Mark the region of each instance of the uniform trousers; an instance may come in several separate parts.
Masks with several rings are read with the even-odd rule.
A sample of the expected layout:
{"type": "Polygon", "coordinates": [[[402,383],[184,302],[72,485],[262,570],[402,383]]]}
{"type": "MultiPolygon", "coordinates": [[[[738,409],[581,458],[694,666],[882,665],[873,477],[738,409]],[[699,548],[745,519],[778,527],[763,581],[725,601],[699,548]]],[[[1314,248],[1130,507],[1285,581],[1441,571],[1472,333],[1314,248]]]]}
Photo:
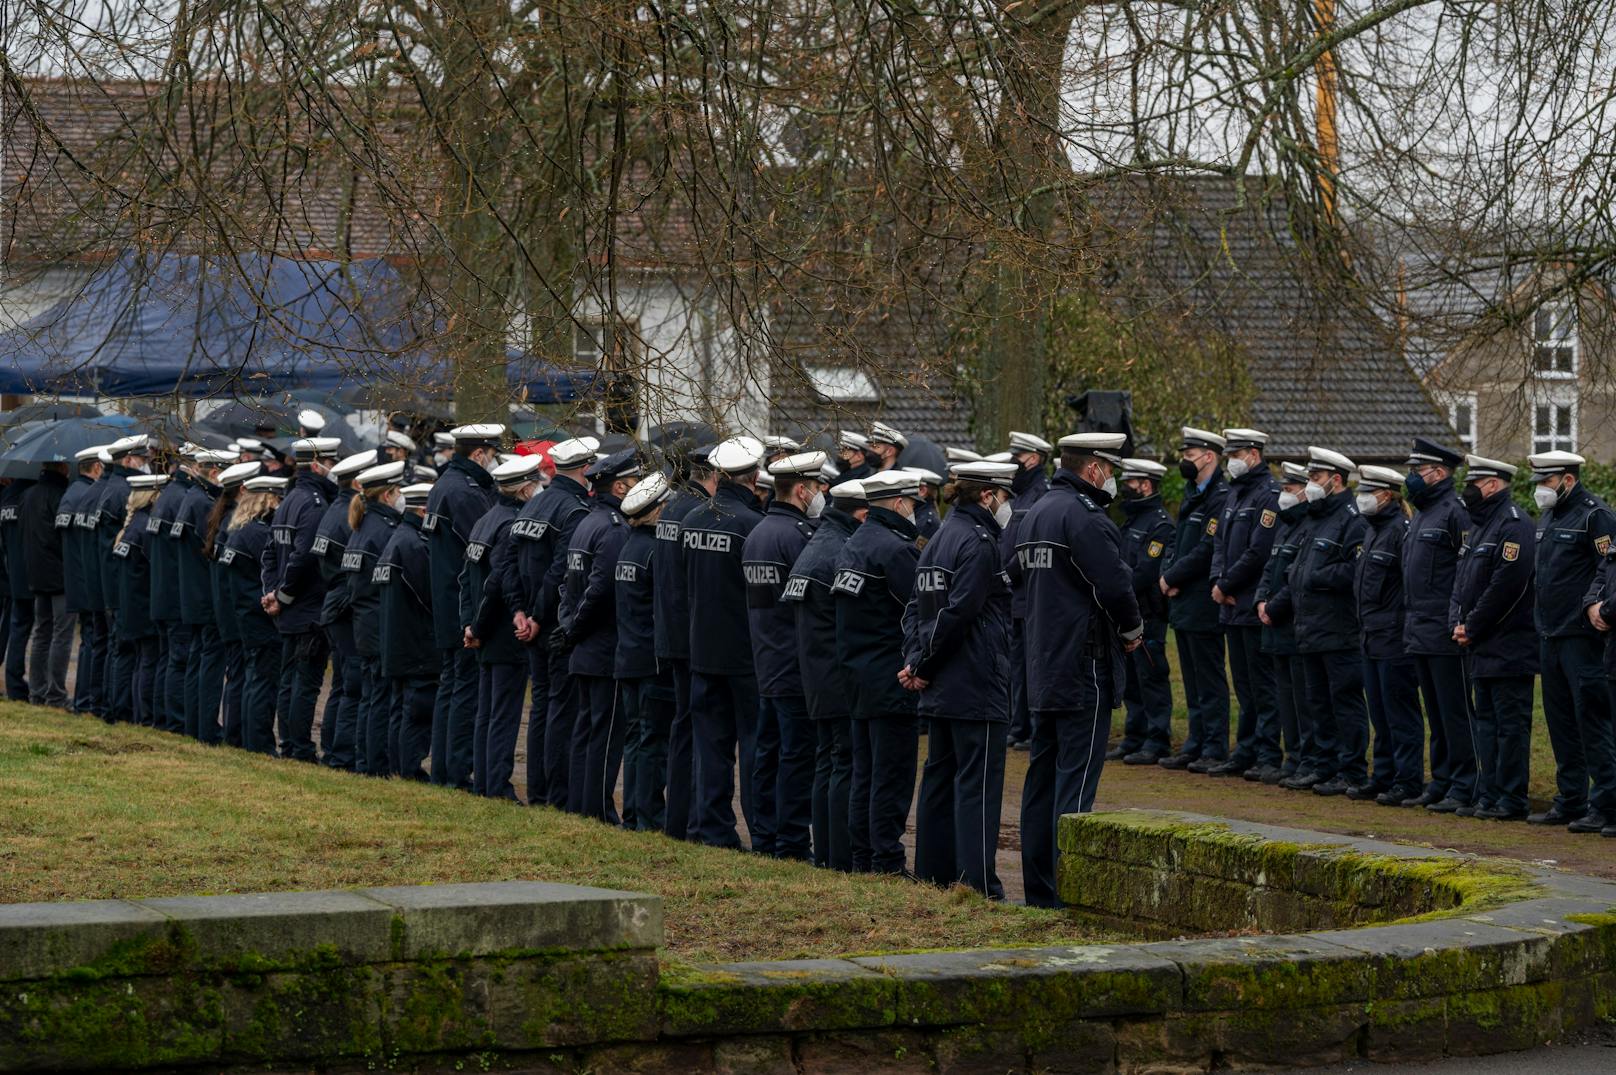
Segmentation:
{"type": "Polygon", "coordinates": [[[1274,674],[1276,708],[1280,724],[1283,749],[1282,771],[1289,776],[1306,767],[1305,762],[1311,755],[1312,721],[1305,702],[1300,662],[1293,654],[1268,654],[1274,674]]]}
{"type": "Polygon", "coordinates": [[[914,795],[918,755],[919,718],[912,712],[856,716],[851,720],[852,764],[850,788],[849,827],[852,870],[863,872],[895,874],[905,872],[906,854],[902,841],[914,795]]]}
{"type": "Polygon", "coordinates": [[[319,719],[318,746],[323,764],[333,753],[337,729],[343,707],[347,702],[347,667],[349,654],[337,645],[335,633],[330,627],[325,627],[327,643],[330,652],[331,684],[319,719]]]}
{"type": "Polygon", "coordinates": [[[148,727],[155,726],[157,701],[153,685],[160,654],[157,638],[153,635],[124,644],[126,659],[118,663],[124,677],[122,689],[118,697],[125,700],[119,710],[125,719],[148,727]]]}
{"type": "Polygon", "coordinates": [[[1479,770],[1475,803],[1478,808],[1491,808],[1524,814],[1528,805],[1527,797],[1533,696],[1533,676],[1477,677],[1473,682],[1475,740],[1479,770]]]}
{"type": "Polygon", "coordinates": [[[279,693],[281,669],[281,644],[277,641],[268,640],[243,645],[241,724],[242,746],[247,751],[270,755],[275,753],[275,722],[277,697],[279,693]]]}
{"type": "Polygon", "coordinates": [[[542,635],[525,647],[529,685],[529,704],[526,732],[526,802],[533,807],[547,802],[547,772],[544,743],[548,719],[548,694],[549,674],[548,641],[542,635]]]}
{"type": "Polygon", "coordinates": [[[1540,663],[1544,715],[1556,764],[1556,806],[1569,817],[1578,818],[1591,809],[1616,822],[1616,745],[1613,741],[1611,692],[1603,664],[1604,639],[1586,634],[1540,639],[1540,663]]]}
{"type": "Polygon", "coordinates": [[[750,675],[733,676],[709,674],[691,670],[690,710],[692,717],[693,752],[697,760],[696,785],[692,795],[697,821],[691,838],[710,846],[741,848],[733,806],[736,768],[739,760],[742,810],[751,833],[754,815],[749,795],[758,715],[757,679],[750,675]]]}
{"type": "Polygon", "coordinates": [[[817,735],[802,695],[760,697],[757,754],[754,773],[754,804],[760,827],[768,838],[753,837],[753,849],[779,858],[806,861],[811,860],[813,789],[817,735]]]}
{"type": "Polygon", "coordinates": [[[432,769],[434,782],[464,790],[473,790],[472,777],[479,676],[476,651],[457,646],[440,650],[441,664],[438,692],[435,699],[433,721],[434,760],[432,769]],[[440,779],[438,742],[442,742],[442,766],[440,779]]]}
{"type": "Polygon", "coordinates": [[[339,704],[334,714],[328,703],[323,720],[331,725],[331,734],[328,742],[323,727],[321,737],[323,749],[322,763],[329,767],[353,772],[357,766],[358,721],[362,703],[366,665],[358,656],[350,619],[345,616],[327,627],[328,641],[333,650],[332,667],[333,695],[339,695],[339,704]],[[340,678],[340,695],[336,688],[340,678]]]}
{"type": "Polygon", "coordinates": [[[1451,798],[1467,804],[1475,800],[1477,764],[1472,722],[1470,685],[1463,655],[1411,655],[1418,678],[1429,736],[1430,780],[1426,787],[1428,793],[1439,798],[1451,798]]]}
{"type": "Polygon", "coordinates": [[[59,592],[52,594],[35,594],[35,617],[28,665],[29,701],[33,704],[64,708],[68,706],[67,674],[72,655],[73,636],[77,618],[66,613],[66,593],[59,592]]]}
{"type": "Polygon", "coordinates": [[[1247,767],[1278,766],[1282,760],[1279,723],[1272,663],[1261,647],[1263,627],[1255,625],[1228,625],[1225,630],[1234,687],[1240,708],[1233,759],[1247,767]]]}
{"type": "Polygon", "coordinates": [[[197,733],[191,701],[194,679],[190,673],[193,651],[197,645],[197,628],[177,620],[169,623],[165,678],[165,702],[168,706],[170,729],[196,739],[197,733]]]}
{"type": "Polygon", "coordinates": [[[1013,616],[1011,620],[1010,651],[1011,686],[1009,739],[1019,742],[1027,742],[1031,735],[1031,717],[1028,705],[1027,676],[1027,660],[1025,644],[1025,618],[1013,616]]]}
{"type": "Polygon", "coordinates": [[[514,752],[519,733],[526,682],[525,663],[488,663],[479,663],[477,705],[473,736],[472,791],[482,796],[517,801],[518,797],[511,783],[515,763],[514,752]]]}
{"type": "Polygon", "coordinates": [[[361,653],[359,659],[367,666],[363,678],[360,714],[356,740],[356,771],[370,776],[385,777],[391,774],[392,764],[388,751],[389,733],[392,705],[392,680],[382,676],[377,668],[378,657],[361,653]]]}
{"type": "Polygon", "coordinates": [[[167,725],[167,705],[163,695],[163,679],[166,663],[161,634],[155,636],[156,644],[146,656],[150,663],[148,669],[151,686],[145,697],[143,705],[137,711],[130,693],[138,670],[136,662],[141,659],[135,642],[114,637],[109,640],[108,658],[103,679],[107,709],[103,719],[109,722],[145,722],[148,726],[164,730],[175,731],[167,725]]]}
{"type": "Polygon", "coordinates": [[[10,602],[8,639],[5,654],[6,697],[11,700],[27,701],[29,697],[29,687],[27,673],[28,642],[32,632],[35,618],[32,594],[25,596],[13,596],[10,602]]]}
{"type": "Polygon", "coordinates": [[[74,707],[76,711],[105,715],[106,707],[102,683],[107,656],[108,636],[107,616],[102,611],[81,611],[79,615],[81,640],[78,669],[75,682],[74,707]]]}
{"type": "Polygon", "coordinates": [[[1007,724],[998,722],[933,718],[927,724],[927,757],[922,771],[916,817],[915,872],[918,877],[944,887],[962,882],[991,899],[1002,900],[1005,896],[995,866],[1002,807],[1007,724]]]}
{"type": "Polygon", "coordinates": [[[432,721],[438,680],[432,676],[393,677],[387,736],[387,753],[390,760],[392,774],[409,780],[424,781],[429,777],[422,767],[431,748],[432,721]]]}
{"type": "Polygon", "coordinates": [[[1370,784],[1377,792],[1395,788],[1410,792],[1410,797],[1422,793],[1424,785],[1423,723],[1419,707],[1418,674],[1412,659],[1403,657],[1390,659],[1364,658],[1364,679],[1369,715],[1374,732],[1373,763],[1370,784]]]}
{"type": "Polygon", "coordinates": [[[1363,664],[1359,653],[1349,650],[1301,654],[1298,659],[1302,667],[1305,700],[1314,722],[1312,769],[1326,780],[1339,777],[1354,785],[1361,785],[1367,782],[1366,752],[1368,735],[1368,720],[1363,688],[1363,664]]]}
{"type": "Polygon", "coordinates": [[[675,839],[687,839],[696,831],[694,787],[697,760],[693,752],[692,723],[690,708],[690,673],[688,661],[684,659],[669,659],[665,663],[671,670],[674,694],[674,710],[668,738],[665,834],[675,839]]]}
{"type": "Polygon", "coordinates": [[[1124,658],[1125,678],[1123,695],[1125,706],[1124,736],[1120,746],[1124,753],[1141,752],[1163,757],[1171,753],[1172,690],[1170,672],[1163,639],[1146,638],[1142,645],[1124,658]]]}
{"type": "Polygon", "coordinates": [[[1033,737],[1021,805],[1022,858],[1025,895],[1027,906],[1060,907],[1056,885],[1057,825],[1060,815],[1091,812],[1103,768],[1111,720],[1113,688],[1096,658],[1087,655],[1079,659],[1090,666],[1089,682],[1071,709],[1034,711],[1033,737]]]}
{"type": "Polygon", "coordinates": [[[575,698],[575,720],[572,738],[568,748],[567,766],[569,777],[567,808],[572,813],[593,816],[588,809],[596,792],[589,779],[591,736],[594,714],[588,685],[582,677],[570,674],[575,698]]]}
{"type": "Polygon", "coordinates": [[[559,809],[573,809],[582,799],[582,774],[578,773],[576,790],[572,772],[575,744],[582,723],[586,734],[588,722],[580,715],[583,709],[578,685],[568,668],[571,651],[552,636],[548,641],[548,691],[544,737],[543,763],[545,767],[546,803],[559,809]]]}
{"type": "Polygon", "coordinates": [[[216,626],[210,623],[192,626],[193,638],[192,651],[186,666],[185,695],[187,729],[201,742],[215,745],[224,739],[220,711],[225,670],[223,643],[216,626]]]}
{"type": "Polygon", "coordinates": [[[846,871],[852,869],[849,827],[849,812],[852,771],[852,748],[850,718],[843,716],[816,718],[817,745],[815,761],[812,823],[814,860],[816,866],[846,871]]]}
{"type": "Polygon", "coordinates": [[[619,692],[628,728],[624,757],[624,817],[626,826],[632,816],[632,827],[639,831],[665,831],[667,823],[665,793],[668,771],[668,739],[676,708],[672,676],[664,675],[619,680],[619,692]]]}
{"type": "MultiPolygon", "coordinates": [[[[169,732],[183,732],[183,719],[177,727],[170,723],[171,710],[168,703],[169,687],[169,676],[168,654],[171,644],[171,630],[174,625],[171,620],[153,620],[158,646],[153,683],[153,711],[154,727],[169,732]]],[[[116,667],[125,657],[118,646],[114,646],[110,656],[109,665],[116,667]]],[[[175,689],[183,702],[183,684],[175,689]]],[[[121,672],[113,673],[121,678],[121,672]]]]}
{"type": "Polygon", "coordinates": [[[322,630],[312,627],[302,632],[282,634],[281,673],[276,706],[280,757],[315,763],[316,752],[312,734],[314,712],[325,674],[329,646],[322,630]]]}
{"type": "Polygon", "coordinates": [[[1224,637],[1220,631],[1196,631],[1179,629],[1174,632],[1185,693],[1188,718],[1188,734],[1180,752],[1192,758],[1207,758],[1221,761],[1227,758],[1229,711],[1228,686],[1225,670],[1224,637]]]}
{"type": "Polygon", "coordinates": [[[583,773],[581,814],[614,825],[620,825],[622,820],[616,807],[615,791],[622,765],[629,720],[622,706],[617,682],[614,678],[592,675],[578,675],[579,692],[587,708],[588,718],[587,745],[582,769],[575,769],[573,774],[583,773]]]}
{"type": "Polygon", "coordinates": [[[222,723],[222,743],[238,748],[242,745],[240,708],[243,690],[243,647],[239,641],[225,641],[223,645],[223,689],[221,701],[222,723]]]}

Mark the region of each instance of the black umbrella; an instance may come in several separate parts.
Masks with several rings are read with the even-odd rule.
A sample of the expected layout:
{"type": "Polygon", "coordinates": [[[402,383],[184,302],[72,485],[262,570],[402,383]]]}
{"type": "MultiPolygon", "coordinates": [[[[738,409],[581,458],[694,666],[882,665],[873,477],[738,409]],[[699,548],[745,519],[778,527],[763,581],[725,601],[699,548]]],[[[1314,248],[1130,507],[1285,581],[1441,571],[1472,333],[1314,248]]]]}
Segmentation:
{"type": "Polygon", "coordinates": [[[718,443],[719,437],[709,424],[695,421],[675,421],[652,427],[647,438],[648,443],[657,447],[669,447],[676,444],[682,444],[692,447],[718,443]]]}
{"type": "Polygon", "coordinates": [[[33,401],[18,408],[0,415],[0,426],[10,427],[34,421],[51,421],[69,418],[101,416],[103,412],[97,407],[88,403],[56,401],[46,399],[33,401]]]}
{"type": "Polygon", "coordinates": [[[42,463],[71,461],[79,451],[92,446],[107,444],[133,433],[137,426],[135,419],[118,415],[104,415],[94,418],[69,418],[40,424],[28,430],[0,455],[0,477],[19,478],[38,478],[42,463]]]}
{"type": "Polygon", "coordinates": [[[908,445],[901,451],[897,463],[898,467],[916,467],[928,470],[945,477],[949,471],[945,452],[928,438],[917,434],[909,434],[908,445]]]}

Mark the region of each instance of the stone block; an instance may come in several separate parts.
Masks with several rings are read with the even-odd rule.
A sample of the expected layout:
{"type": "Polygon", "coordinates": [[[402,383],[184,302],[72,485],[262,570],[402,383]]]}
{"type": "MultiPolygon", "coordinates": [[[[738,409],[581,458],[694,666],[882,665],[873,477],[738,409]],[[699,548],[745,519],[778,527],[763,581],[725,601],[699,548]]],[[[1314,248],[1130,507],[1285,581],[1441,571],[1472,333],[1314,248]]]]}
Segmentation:
{"type": "Polygon", "coordinates": [[[148,1067],[185,1067],[217,1061],[224,1037],[224,1007],[219,986],[192,974],[180,973],[127,978],[64,978],[8,983],[0,987],[0,1071],[65,1070],[96,1071],[148,1067]]]}
{"type": "Polygon", "coordinates": [[[389,958],[392,912],[378,902],[350,891],[317,891],[140,900],[137,905],[166,917],[197,963],[208,966],[232,966],[250,970],[268,970],[292,965],[379,962],[389,958]]]}
{"type": "Polygon", "coordinates": [[[1451,1055],[1477,1055],[1526,1049],[1541,1045],[1558,1037],[1566,1024],[1563,1017],[1564,985],[1559,982],[1539,982],[1496,990],[1450,995],[1446,998],[1446,1052],[1451,1055]]]}
{"type": "Polygon", "coordinates": [[[1546,898],[1521,901],[1464,916],[1464,920],[1529,932],[1552,939],[1552,967],[1555,977],[1567,977],[1597,973],[1616,964],[1616,916],[1605,902],[1580,898],[1550,896],[1546,898]]]}
{"type": "Polygon", "coordinates": [[[1298,1067],[1339,1063],[1357,1056],[1359,1039],[1369,1020],[1368,1002],[1284,1008],[1245,1007],[1212,1014],[1209,1030],[1223,1062],[1230,1067],[1298,1067]]]}
{"type": "Polygon", "coordinates": [[[1114,1072],[1117,1052],[1117,1034],[1109,1021],[1097,1020],[1063,1025],[1054,1033],[1036,1030],[1027,1036],[1032,1053],[1031,1070],[1035,1072],[1056,1072],[1083,1075],[1114,1072]]]}
{"type": "Polygon", "coordinates": [[[792,1041],[788,1036],[774,1035],[739,1037],[716,1042],[713,1046],[713,1071],[718,1075],[796,1075],[798,1068],[793,1057],[792,1041]]]}
{"type": "Polygon", "coordinates": [[[91,901],[0,905],[0,982],[40,978],[76,970],[88,978],[107,973],[123,973],[137,966],[124,957],[132,955],[140,942],[158,939],[166,933],[167,919],[156,911],[124,900],[91,901]]]}
{"type": "Polygon", "coordinates": [[[1440,1059],[1443,1055],[1446,1037],[1446,997],[1438,997],[1409,1000],[1375,1000],[1368,1007],[1369,1020],[1364,1042],[1365,1056],[1378,1063],[1409,1063],[1440,1059]]]}
{"type": "Polygon", "coordinates": [[[936,1034],[931,1045],[938,1075],[1001,1075],[1024,1072],[1028,1065],[1029,1049],[1021,1034],[1013,1030],[1002,1030],[980,1027],[956,1027],[936,1034]]]}
{"type": "Polygon", "coordinates": [[[1368,957],[1372,968],[1373,996],[1377,999],[1409,999],[1500,988],[1545,979],[1551,975],[1553,938],[1467,919],[1444,919],[1397,925],[1314,933],[1312,938],[1340,945],[1368,957]]]}
{"type": "Polygon", "coordinates": [[[1116,1069],[1124,1073],[1205,1072],[1213,1066],[1215,1042],[1215,1018],[1206,1012],[1192,1015],[1172,1014],[1154,1018],[1117,1020],[1114,1024],[1116,1069]]]}
{"type": "Polygon", "coordinates": [[[290,1059],[316,1060],[380,1055],[382,1051],[382,971],[375,966],[351,965],[320,970],[230,976],[220,994],[225,1025],[219,1058],[242,1063],[278,1062],[290,1059]]]}
{"type": "Polygon", "coordinates": [[[1073,1026],[1087,1019],[1167,1011],[1179,1003],[1181,975],[1178,966],[1169,959],[1144,953],[1137,946],[1089,946],[926,953],[856,958],[850,961],[896,984],[897,1024],[941,1026],[957,1024],[1073,1026]]]}
{"type": "Polygon", "coordinates": [[[572,1071],[620,1073],[624,1075],[688,1075],[691,1071],[715,1071],[714,1046],[711,1042],[682,1041],[612,1045],[587,1050],[572,1071]]]}
{"type": "Polygon", "coordinates": [[[1173,962],[1183,970],[1184,1011],[1221,1011],[1320,1007],[1367,1000],[1371,998],[1372,964],[1367,956],[1313,936],[1242,937],[1138,945],[1138,951],[1173,962]]]}
{"type": "Polygon", "coordinates": [[[662,1033],[671,1037],[888,1027],[895,1022],[898,985],[894,979],[846,960],[798,960],[790,961],[706,965],[686,973],[674,972],[664,975],[660,987],[662,1033]]]}
{"type": "Polygon", "coordinates": [[[894,1075],[927,1075],[934,1071],[933,1055],[927,1035],[918,1031],[879,1030],[875,1031],[846,1031],[814,1034],[798,1039],[796,1049],[797,1071],[802,1075],[841,1075],[845,1073],[877,1070],[894,1075]]]}
{"type": "Polygon", "coordinates": [[[393,937],[393,959],[452,956],[460,958],[518,952],[553,951],[608,951],[620,949],[655,949],[663,940],[662,900],[653,896],[578,886],[532,882],[483,883],[386,887],[360,890],[363,895],[388,906],[398,918],[393,937]]]}

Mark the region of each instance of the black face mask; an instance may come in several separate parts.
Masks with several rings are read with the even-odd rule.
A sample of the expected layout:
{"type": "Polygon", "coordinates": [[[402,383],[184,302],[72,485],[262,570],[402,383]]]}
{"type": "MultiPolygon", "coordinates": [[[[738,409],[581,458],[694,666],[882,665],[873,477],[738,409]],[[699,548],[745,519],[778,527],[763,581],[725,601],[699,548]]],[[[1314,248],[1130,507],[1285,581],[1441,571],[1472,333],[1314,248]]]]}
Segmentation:
{"type": "Polygon", "coordinates": [[[1484,504],[1486,497],[1478,485],[1474,483],[1467,483],[1462,490],[1461,497],[1466,507],[1472,510],[1478,509],[1484,504]]]}
{"type": "Polygon", "coordinates": [[[1126,485],[1122,485],[1119,490],[1120,498],[1125,501],[1132,501],[1140,499],[1149,494],[1140,491],[1133,487],[1126,485]]]}
{"type": "Polygon", "coordinates": [[[1187,481],[1196,481],[1198,474],[1198,467],[1196,463],[1187,458],[1181,458],[1178,463],[1178,470],[1181,476],[1187,481]]]}

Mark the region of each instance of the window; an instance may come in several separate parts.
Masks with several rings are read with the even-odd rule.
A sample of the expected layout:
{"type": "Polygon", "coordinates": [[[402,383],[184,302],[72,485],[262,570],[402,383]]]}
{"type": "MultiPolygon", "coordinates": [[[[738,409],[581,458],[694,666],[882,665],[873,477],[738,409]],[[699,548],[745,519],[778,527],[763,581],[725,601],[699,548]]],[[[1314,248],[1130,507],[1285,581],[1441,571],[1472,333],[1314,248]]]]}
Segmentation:
{"type": "Polygon", "coordinates": [[[597,318],[578,318],[574,323],[573,356],[576,368],[587,370],[602,370],[607,376],[606,391],[595,416],[597,433],[615,432],[633,434],[639,426],[638,388],[633,359],[638,352],[638,331],[635,323],[622,319],[597,318]]]}
{"type": "Polygon", "coordinates": [[[1575,451],[1577,406],[1574,398],[1548,398],[1536,400],[1533,410],[1533,452],[1538,453],[1556,450],[1575,451]]]}
{"type": "Polygon", "coordinates": [[[806,376],[815,393],[830,402],[849,403],[873,403],[881,401],[880,393],[873,379],[868,373],[855,368],[811,365],[805,367],[806,376]]]}
{"type": "Polygon", "coordinates": [[[1533,315],[1534,370],[1541,377],[1572,377],[1577,373],[1577,324],[1575,307],[1565,302],[1541,306],[1533,315]]]}
{"type": "Polygon", "coordinates": [[[1448,410],[1450,422],[1455,430],[1459,441],[1467,450],[1474,451],[1476,445],[1477,411],[1477,398],[1475,394],[1461,394],[1453,394],[1448,399],[1448,410]]]}

